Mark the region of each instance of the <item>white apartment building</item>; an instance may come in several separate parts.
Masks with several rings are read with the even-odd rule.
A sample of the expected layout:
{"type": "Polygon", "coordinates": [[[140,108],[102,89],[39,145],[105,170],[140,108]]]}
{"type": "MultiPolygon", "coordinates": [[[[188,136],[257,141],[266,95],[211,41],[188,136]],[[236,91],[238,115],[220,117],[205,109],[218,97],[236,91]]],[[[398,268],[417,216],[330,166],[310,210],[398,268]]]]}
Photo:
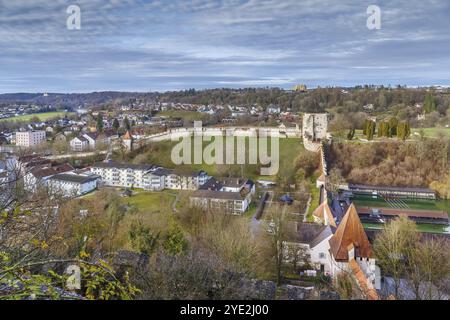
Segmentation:
{"type": "Polygon", "coordinates": [[[166,176],[166,188],[174,190],[197,190],[209,180],[210,176],[204,171],[200,171],[195,173],[172,173],[166,176]]]}
{"type": "Polygon", "coordinates": [[[51,177],[48,181],[48,186],[51,192],[55,194],[59,194],[66,197],[75,197],[83,195],[91,192],[97,188],[99,177],[94,175],[90,175],[66,174],[58,174],[51,177]]]}
{"type": "Polygon", "coordinates": [[[27,131],[25,132],[16,132],[16,144],[17,146],[26,147],[32,147],[36,146],[40,144],[46,140],[46,132],[44,131],[27,131]]]}
{"type": "Polygon", "coordinates": [[[102,162],[94,164],[91,169],[92,173],[101,177],[101,183],[106,186],[133,188],[133,187],[145,189],[148,178],[144,179],[145,175],[155,166],[149,165],[145,165],[123,164],[111,162],[102,162]]]}
{"type": "Polygon", "coordinates": [[[112,162],[103,162],[92,165],[91,172],[94,174],[100,176],[104,186],[108,186],[130,188],[139,188],[147,190],[151,190],[160,191],[165,189],[180,190],[197,190],[210,178],[204,170],[197,173],[187,174],[176,174],[167,169],[152,165],[144,165],[124,164],[112,162]]]}
{"type": "Polygon", "coordinates": [[[70,146],[71,150],[80,152],[81,151],[87,150],[89,147],[89,140],[82,136],[81,136],[73,138],[70,142],[70,146]]]}

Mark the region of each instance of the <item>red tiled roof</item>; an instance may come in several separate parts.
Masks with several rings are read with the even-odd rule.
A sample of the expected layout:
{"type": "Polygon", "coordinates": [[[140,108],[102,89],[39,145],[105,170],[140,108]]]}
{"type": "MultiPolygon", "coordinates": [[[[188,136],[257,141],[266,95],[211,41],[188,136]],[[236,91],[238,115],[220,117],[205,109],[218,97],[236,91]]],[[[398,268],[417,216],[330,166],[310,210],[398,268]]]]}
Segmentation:
{"type": "Polygon", "coordinates": [[[371,246],[360,220],[355,207],[352,203],[344,217],[330,241],[330,250],[333,256],[336,261],[348,261],[348,245],[353,244],[358,257],[364,257],[362,258],[372,257],[372,253],[371,246]]]}
{"type": "Polygon", "coordinates": [[[357,281],[357,282],[363,293],[365,297],[369,300],[379,300],[379,297],[375,289],[369,287],[368,285],[368,281],[364,273],[359,266],[357,262],[353,259],[349,262],[349,264],[350,268],[357,281]]]}
{"type": "Polygon", "coordinates": [[[332,227],[337,227],[336,223],[330,208],[327,202],[325,200],[320,206],[316,208],[316,209],[313,213],[313,215],[320,219],[323,222],[325,222],[325,214],[327,218],[329,225],[334,226],[332,227]]]}

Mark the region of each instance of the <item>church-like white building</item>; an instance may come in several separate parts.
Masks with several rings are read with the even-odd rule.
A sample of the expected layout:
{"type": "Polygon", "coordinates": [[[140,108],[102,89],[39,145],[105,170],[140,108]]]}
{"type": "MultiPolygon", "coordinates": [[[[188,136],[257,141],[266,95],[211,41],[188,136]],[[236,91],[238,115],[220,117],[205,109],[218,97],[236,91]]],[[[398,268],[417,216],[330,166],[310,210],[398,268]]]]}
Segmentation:
{"type": "Polygon", "coordinates": [[[381,288],[380,275],[380,271],[373,254],[371,246],[357,213],[355,206],[351,204],[340,223],[337,226],[331,210],[326,201],[315,210],[314,215],[316,219],[316,223],[302,223],[297,226],[297,238],[295,242],[306,250],[310,258],[310,263],[318,270],[334,278],[344,271],[353,276],[358,284],[363,294],[369,299],[375,300],[379,298],[376,290],[381,288]]]}

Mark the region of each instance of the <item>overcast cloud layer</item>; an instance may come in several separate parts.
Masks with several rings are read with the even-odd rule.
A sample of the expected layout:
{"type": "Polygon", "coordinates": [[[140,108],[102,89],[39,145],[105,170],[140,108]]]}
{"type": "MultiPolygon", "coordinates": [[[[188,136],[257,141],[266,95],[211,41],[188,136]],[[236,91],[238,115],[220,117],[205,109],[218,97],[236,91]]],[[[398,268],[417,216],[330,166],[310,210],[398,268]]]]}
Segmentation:
{"type": "Polygon", "coordinates": [[[393,0],[389,1],[341,0],[223,0],[174,0],[160,1],[126,0],[0,0],[0,93],[13,92],[86,92],[106,90],[141,91],[159,91],[198,88],[272,86],[287,88],[299,83],[306,83],[309,87],[364,84],[450,85],[450,0],[393,0]],[[82,15],[82,30],[71,31],[66,29],[67,7],[72,4],[80,5],[82,15]],[[369,4],[379,5],[382,11],[382,30],[369,30],[366,26],[367,15],[366,10],[369,4]]]}

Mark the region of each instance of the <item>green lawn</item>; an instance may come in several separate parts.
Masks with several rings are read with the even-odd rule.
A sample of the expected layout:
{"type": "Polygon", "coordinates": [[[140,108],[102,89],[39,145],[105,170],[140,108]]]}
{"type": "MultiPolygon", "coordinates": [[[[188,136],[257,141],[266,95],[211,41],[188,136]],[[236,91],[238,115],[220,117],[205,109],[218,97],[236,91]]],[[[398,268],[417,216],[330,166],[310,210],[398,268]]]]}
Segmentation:
{"type": "MultiPolygon", "coordinates": [[[[417,224],[417,227],[418,231],[425,233],[448,233],[447,228],[449,227],[439,225],[427,224],[417,224]]],[[[368,223],[363,223],[364,228],[371,229],[382,229],[383,225],[382,224],[368,223]]]]}
{"type": "Polygon", "coordinates": [[[450,137],[450,128],[429,128],[417,129],[415,128],[411,130],[413,135],[416,133],[416,132],[420,134],[420,132],[422,129],[426,137],[434,137],[432,138],[438,137],[440,133],[444,134],[445,136],[450,137]]]}
{"type": "MultiPolygon", "coordinates": [[[[179,142],[166,141],[154,143],[142,150],[131,153],[128,160],[138,164],[151,163],[163,166],[167,168],[183,170],[204,170],[213,176],[227,176],[230,172],[240,176],[242,172],[246,177],[254,179],[275,180],[276,176],[259,176],[258,165],[216,165],[200,164],[182,165],[176,166],[171,160],[171,154],[172,148],[179,142]]],[[[280,174],[287,176],[295,175],[293,163],[298,154],[305,151],[304,147],[300,139],[296,138],[284,138],[279,140],[279,156],[280,160],[279,169],[280,174]]],[[[214,139],[211,142],[203,141],[203,148],[209,145],[214,139]]],[[[248,139],[246,142],[246,152],[248,161],[248,139]]],[[[235,140],[235,152],[237,148],[237,144],[235,140]]]]}
{"type": "Polygon", "coordinates": [[[11,121],[26,121],[24,122],[30,121],[33,117],[37,117],[41,121],[46,121],[53,118],[59,117],[63,117],[66,115],[74,114],[73,113],[61,112],[48,112],[46,113],[39,113],[24,115],[19,116],[10,118],[2,119],[0,119],[0,122],[11,121]]]}
{"type": "Polygon", "coordinates": [[[122,203],[132,206],[136,206],[139,212],[144,213],[150,213],[166,211],[171,212],[172,210],[172,205],[175,199],[175,195],[170,194],[166,192],[154,192],[138,191],[130,197],[126,197],[122,198],[122,203]]]}
{"type": "MultiPolygon", "coordinates": [[[[434,210],[445,211],[450,213],[450,200],[418,200],[406,199],[402,200],[410,209],[425,210],[434,210]]],[[[353,201],[357,206],[374,207],[390,207],[387,202],[380,198],[375,199],[369,196],[357,196],[353,201]]]]}

